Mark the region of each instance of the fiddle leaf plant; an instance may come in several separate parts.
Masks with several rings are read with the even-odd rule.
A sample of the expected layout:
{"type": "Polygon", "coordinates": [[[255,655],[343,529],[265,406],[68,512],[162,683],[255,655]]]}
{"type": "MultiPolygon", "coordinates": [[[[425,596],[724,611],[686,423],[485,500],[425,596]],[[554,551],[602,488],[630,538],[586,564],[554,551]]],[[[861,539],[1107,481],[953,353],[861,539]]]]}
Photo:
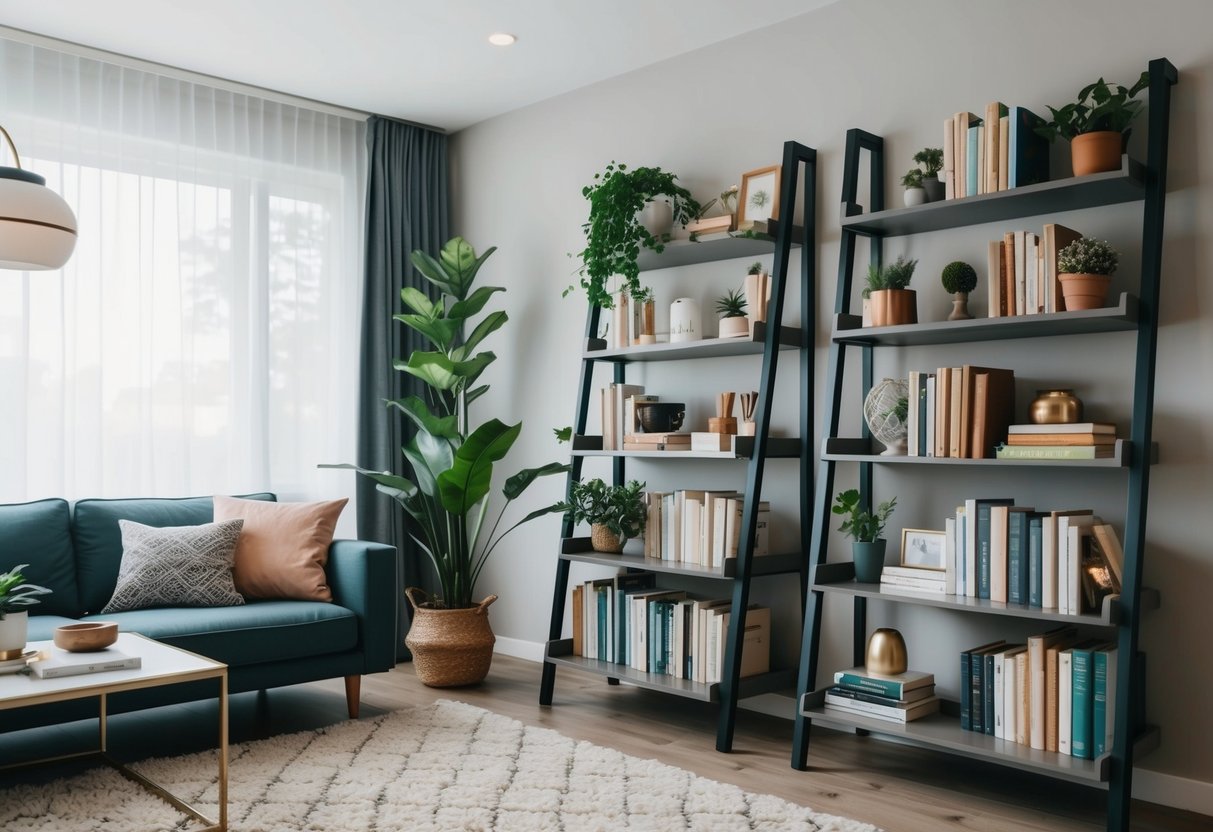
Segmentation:
{"type": "Polygon", "coordinates": [[[0,572],[0,620],[4,620],[7,614],[12,613],[24,612],[26,607],[40,603],[39,596],[50,594],[53,590],[26,582],[23,572],[29,564],[20,564],[6,572],[0,572]]]}
{"type": "Polygon", "coordinates": [[[521,432],[522,422],[510,425],[493,417],[472,429],[469,406],[490,388],[476,382],[497,357],[492,351],[477,351],[484,340],[509,320],[506,311],[492,311],[473,324],[493,295],[505,289],[488,285],[472,289],[479,270],[496,248],[490,248],[479,257],[466,240],[457,236],[446,243],[436,258],[418,249],[410,258],[417,271],[439,291],[437,301],[415,288],[404,288],[400,297],[409,311],[392,317],[423,336],[434,349],[413,351],[407,360],[395,360],[394,368],[422,380],[428,387],[425,398],[415,395],[385,403],[414,425],[416,433],[402,450],[410,471],[410,477],[346,464],[321,467],[353,469],[373,480],[378,490],[395,500],[415,522],[409,534],[430,559],[438,576],[441,594],[430,597],[429,605],[440,610],[474,607],[474,586],[486,561],[504,537],[531,519],[567,510],[562,502],[534,510],[497,535],[507,508],[539,477],[568,472],[569,465],[554,463],[522,470],[505,480],[500,494],[504,499],[490,527],[486,529],[495,463],[503,461],[521,432]]]}

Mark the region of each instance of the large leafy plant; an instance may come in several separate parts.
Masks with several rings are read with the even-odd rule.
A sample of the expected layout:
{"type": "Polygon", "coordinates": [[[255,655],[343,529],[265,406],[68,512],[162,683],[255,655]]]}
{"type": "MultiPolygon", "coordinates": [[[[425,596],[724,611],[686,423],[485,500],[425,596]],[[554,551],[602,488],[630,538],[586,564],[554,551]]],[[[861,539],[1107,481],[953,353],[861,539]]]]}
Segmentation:
{"type": "Polygon", "coordinates": [[[411,535],[431,560],[438,576],[442,594],[431,599],[434,608],[467,608],[473,606],[474,586],[488,557],[507,534],[532,519],[566,510],[563,502],[534,510],[497,535],[507,507],[539,477],[568,471],[568,465],[554,463],[520,471],[507,479],[501,491],[505,501],[485,534],[494,463],[502,461],[521,432],[521,423],[510,425],[493,418],[471,429],[470,405],[490,388],[476,383],[496,357],[492,351],[477,351],[485,339],[509,320],[506,311],[491,311],[473,325],[473,321],[502,286],[472,287],[480,267],[496,249],[492,247],[479,256],[461,236],[448,241],[436,259],[424,251],[414,251],[411,260],[417,271],[440,291],[437,301],[415,288],[403,288],[400,298],[410,311],[392,317],[422,335],[435,349],[414,351],[406,360],[396,360],[394,366],[427,384],[426,397],[411,396],[386,403],[415,425],[416,436],[403,448],[413,478],[344,465],[328,467],[353,468],[376,482],[378,490],[394,498],[417,524],[411,535]]]}
{"type": "Polygon", "coordinates": [[[21,563],[7,572],[0,572],[0,620],[4,619],[7,614],[22,612],[29,606],[40,603],[38,596],[50,594],[51,590],[41,586],[27,583],[22,571],[29,565],[21,563]]]}
{"type": "Polygon", "coordinates": [[[1101,78],[1079,91],[1076,101],[1059,108],[1048,107],[1053,119],[1046,124],[1036,128],[1036,132],[1051,142],[1060,137],[1068,141],[1081,134],[1100,131],[1122,132],[1124,144],[1128,141],[1131,123],[1142,107],[1142,102],[1133,98],[1149,85],[1149,72],[1143,72],[1136,82],[1129,88],[1119,85],[1110,85],[1101,78]]]}
{"type": "Polygon", "coordinates": [[[575,522],[583,522],[603,526],[624,540],[642,535],[645,527],[647,510],[644,501],[644,483],[634,480],[619,486],[607,485],[600,477],[583,482],[573,482],[570,491],[570,500],[566,507],[575,522]]]}
{"type": "Polygon", "coordinates": [[[646,201],[658,196],[668,197],[673,209],[674,221],[684,226],[699,214],[699,205],[687,190],[676,184],[677,175],[663,171],[658,167],[640,167],[629,169],[627,165],[612,161],[603,172],[594,175],[594,182],[581,190],[590,205],[590,214],[583,226],[587,245],[577,256],[581,258],[580,284],[586,291],[590,303],[606,308],[612,307],[612,298],[606,290],[606,283],[614,275],[623,276],[623,287],[637,300],[643,290],[639,281],[638,258],[641,246],[660,252],[664,250],[663,241],[650,234],[639,221],[638,216],[646,201]]]}

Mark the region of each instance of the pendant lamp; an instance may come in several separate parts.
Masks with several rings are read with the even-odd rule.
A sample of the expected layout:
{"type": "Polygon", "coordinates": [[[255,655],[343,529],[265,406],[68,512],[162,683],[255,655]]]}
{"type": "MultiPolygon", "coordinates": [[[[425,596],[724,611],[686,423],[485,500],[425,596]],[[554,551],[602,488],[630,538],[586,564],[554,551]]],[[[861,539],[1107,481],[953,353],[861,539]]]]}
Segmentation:
{"type": "Polygon", "coordinates": [[[7,131],[0,125],[0,132],[11,150],[16,167],[0,167],[0,269],[29,270],[47,270],[61,268],[71,256],[77,239],[77,225],[75,216],[65,200],[46,186],[44,177],[22,169],[16,147],[7,131]]]}

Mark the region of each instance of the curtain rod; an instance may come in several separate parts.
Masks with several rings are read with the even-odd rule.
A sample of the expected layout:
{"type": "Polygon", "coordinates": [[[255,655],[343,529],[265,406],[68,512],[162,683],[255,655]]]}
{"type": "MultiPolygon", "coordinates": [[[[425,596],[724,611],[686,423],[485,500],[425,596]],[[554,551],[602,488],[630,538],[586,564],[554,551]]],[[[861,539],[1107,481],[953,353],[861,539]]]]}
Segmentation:
{"type": "MultiPolygon", "coordinates": [[[[138,58],[7,26],[0,25],[0,37],[36,46],[189,82],[198,83],[236,93],[252,95],[292,106],[299,106],[336,116],[355,119],[367,119],[371,113],[305,97],[138,58]]],[[[404,119],[384,116],[393,120],[445,134],[446,130],[404,119]]]]}

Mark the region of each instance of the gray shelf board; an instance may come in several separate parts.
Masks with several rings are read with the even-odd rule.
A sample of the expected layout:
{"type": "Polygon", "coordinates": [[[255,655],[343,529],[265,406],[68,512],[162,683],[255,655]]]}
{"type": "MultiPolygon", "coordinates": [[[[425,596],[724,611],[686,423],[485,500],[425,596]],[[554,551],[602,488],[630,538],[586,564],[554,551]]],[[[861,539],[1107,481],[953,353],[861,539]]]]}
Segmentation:
{"type": "MultiPolygon", "coordinates": [[[[753,452],[755,437],[737,436],[734,452],[724,451],[633,451],[629,450],[611,451],[601,450],[602,438],[598,436],[574,436],[572,455],[584,457],[615,457],[661,459],[703,459],[726,460],[749,459],[753,452]]],[[[799,438],[769,437],[766,457],[771,458],[799,458],[801,445],[799,438]]]]}
{"type": "Polygon", "coordinates": [[[837,343],[876,347],[881,346],[901,347],[1046,337],[1066,335],[1132,331],[1137,328],[1139,305],[1136,295],[1122,292],[1115,306],[1093,309],[1031,315],[1011,316],[878,327],[862,327],[862,317],[850,314],[836,315],[832,340],[837,343]]]}
{"type": "MultiPolygon", "coordinates": [[[[772,235],[739,236],[743,232],[732,232],[733,236],[698,241],[684,240],[673,240],[664,244],[664,250],[660,253],[641,247],[637,261],[640,272],[748,257],[761,256],[773,252],[776,241],[772,235]]],[[[793,226],[793,247],[801,247],[804,237],[804,229],[799,226],[793,226]]]]}
{"type": "MultiPolygon", "coordinates": [[[[727,559],[722,568],[713,568],[705,566],[666,561],[634,555],[605,553],[593,551],[589,538],[570,538],[562,541],[560,557],[567,560],[612,567],[633,569],[691,577],[732,581],[736,576],[736,558],[727,559]]],[[[777,553],[753,558],[750,574],[754,577],[798,573],[805,557],[800,553],[777,553]]]]}
{"type": "Polygon", "coordinates": [[[891,237],[1070,211],[1144,199],[1145,166],[1123,154],[1119,170],[1045,182],[994,193],[928,203],[917,206],[863,214],[860,205],[843,204],[841,222],[842,230],[872,236],[891,237]]]}
{"type": "MultiPolygon", "coordinates": [[[[751,336],[746,337],[702,339],[697,341],[633,346],[624,348],[607,348],[604,339],[590,339],[582,356],[584,360],[626,363],[716,358],[745,355],[762,355],[765,348],[765,323],[757,322],[751,336]]],[[[781,330],[779,349],[798,349],[803,343],[802,332],[799,328],[783,326],[781,330]]]]}
{"type": "MultiPolygon", "coordinates": [[[[1109,596],[1104,599],[1100,612],[1077,615],[1061,614],[1057,610],[1034,608],[965,596],[903,592],[881,592],[879,583],[861,583],[854,580],[854,567],[852,562],[823,563],[817,567],[811,587],[813,591],[835,593],[860,597],[881,599],[895,603],[911,604],[974,613],[1022,618],[1106,628],[1116,627],[1125,619],[1124,608],[1119,602],[1119,596],[1109,596]]],[[[1155,588],[1141,587],[1141,612],[1148,612],[1160,607],[1160,594],[1155,588]]]]}
{"type": "MultiPolygon", "coordinates": [[[[892,456],[882,456],[876,449],[880,443],[870,439],[829,437],[823,441],[821,459],[831,461],[882,464],[989,466],[1001,467],[1016,466],[1068,468],[1096,468],[1126,470],[1131,461],[1131,441],[1123,439],[1116,440],[1113,456],[1101,459],[1055,460],[1044,459],[1032,460],[1021,460],[986,458],[978,459],[943,457],[923,457],[902,455],[892,456]]],[[[1152,464],[1157,462],[1158,450],[1157,443],[1152,443],[1152,464]]]]}
{"type": "MultiPolygon", "coordinates": [[[[661,674],[643,672],[622,664],[572,655],[572,639],[560,639],[546,643],[545,662],[617,679],[644,688],[707,702],[716,702],[719,698],[719,683],[705,684],[661,674]]],[[[782,689],[795,684],[795,670],[786,669],[741,679],[738,688],[738,698],[745,698],[782,689]]]]}
{"type": "MultiPolygon", "coordinates": [[[[962,729],[958,718],[942,712],[903,724],[824,708],[824,689],[805,694],[801,704],[801,714],[818,724],[839,729],[859,729],[897,738],[920,747],[942,750],[967,757],[1089,785],[1105,787],[1110,773],[1111,756],[1108,752],[1093,761],[1037,749],[984,734],[962,729]]],[[[1150,726],[1139,735],[1134,747],[1134,759],[1138,760],[1159,746],[1158,727],[1150,726]]]]}

